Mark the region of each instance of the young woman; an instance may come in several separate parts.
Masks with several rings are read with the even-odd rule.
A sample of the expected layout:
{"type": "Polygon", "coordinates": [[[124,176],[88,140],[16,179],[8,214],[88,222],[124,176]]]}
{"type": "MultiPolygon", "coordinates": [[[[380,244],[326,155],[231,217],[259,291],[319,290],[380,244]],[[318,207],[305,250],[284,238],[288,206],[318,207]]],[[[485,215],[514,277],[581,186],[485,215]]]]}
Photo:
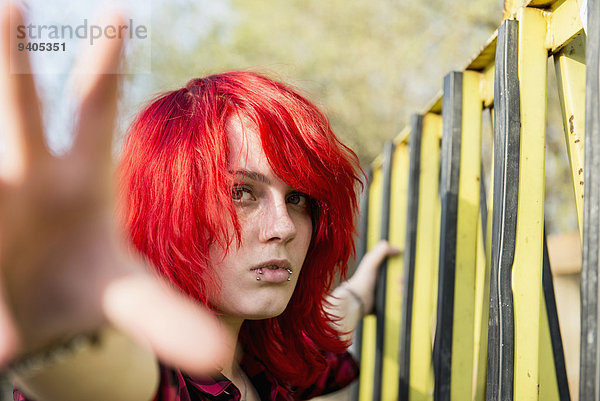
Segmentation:
{"type": "MultiPolygon", "coordinates": [[[[21,346],[17,356],[27,355],[35,364],[16,363],[17,382],[31,398],[15,390],[15,400],[124,399],[192,400],[229,399],[304,399],[338,389],[355,378],[358,369],[346,351],[348,335],[371,304],[377,265],[394,250],[383,242],[365,258],[356,275],[329,294],[337,277],[345,273],[353,251],[354,220],[361,174],[355,154],[336,139],[325,116],[313,104],[287,86],[254,73],[234,72],[193,80],[183,88],[158,97],[141,112],[132,125],[119,169],[122,217],[131,242],[155,270],[172,285],[167,288],[146,272],[126,249],[110,213],[109,141],[105,140],[114,119],[116,77],[102,74],[86,76],[81,83],[82,102],[75,148],[59,161],[45,153],[32,77],[11,75],[6,62],[3,77],[17,158],[2,190],[2,231],[8,252],[0,252],[9,307],[0,317],[8,322],[0,346],[0,359],[14,359],[7,345],[21,346]],[[39,352],[53,340],[82,332],[97,331],[107,323],[119,330],[102,330],[92,345],[51,347],[39,352]],[[121,331],[134,338],[140,346],[127,340],[121,331]],[[205,307],[217,318],[206,317],[205,307]],[[33,111],[24,104],[33,99],[33,111]],[[7,227],[19,227],[16,234],[7,227]]],[[[105,43],[89,66],[100,65],[99,73],[118,63],[120,43],[105,43]]],[[[27,67],[27,58],[9,47],[8,33],[3,31],[4,56],[27,67]]]]}

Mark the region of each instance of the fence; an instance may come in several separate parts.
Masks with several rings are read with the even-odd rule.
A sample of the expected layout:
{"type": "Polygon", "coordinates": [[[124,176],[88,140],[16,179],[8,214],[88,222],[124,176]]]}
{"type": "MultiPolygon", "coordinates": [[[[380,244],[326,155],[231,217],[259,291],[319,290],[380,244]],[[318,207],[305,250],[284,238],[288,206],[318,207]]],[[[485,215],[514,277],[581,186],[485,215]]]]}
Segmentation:
{"type": "Polygon", "coordinates": [[[598,267],[600,232],[600,91],[599,84],[600,0],[535,0],[509,6],[504,22],[483,49],[463,71],[450,72],[443,80],[443,93],[421,114],[413,115],[409,126],[392,142],[386,143],[380,157],[372,165],[368,190],[362,202],[361,240],[358,245],[359,257],[382,237],[403,250],[403,257],[391,258],[379,273],[375,314],[366,317],[356,334],[362,373],[353,398],[360,401],[399,400],[570,400],[563,349],[544,230],[544,189],[548,58],[553,57],[582,245],[580,400],[600,400],[598,324],[598,267]],[[482,114],[490,113],[493,126],[493,162],[489,166],[482,160],[482,114]],[[484,187],[484,170],[491,178],[489,194],[484,187]],[[399,276],[403,277],[401,291],[397,290],[399,276]]]}

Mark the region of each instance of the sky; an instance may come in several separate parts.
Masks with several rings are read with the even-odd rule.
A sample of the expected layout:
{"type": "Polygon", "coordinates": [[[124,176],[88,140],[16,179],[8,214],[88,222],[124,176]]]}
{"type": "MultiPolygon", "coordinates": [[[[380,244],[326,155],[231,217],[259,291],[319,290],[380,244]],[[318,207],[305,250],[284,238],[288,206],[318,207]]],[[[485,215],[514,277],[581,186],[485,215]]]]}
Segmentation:
{"type": "MultiPolygon", "coordinates": [[[[152,34],[171,37],[174,44],[185,49],[193,46],[197,38],[205,33],[211,25],[211,21],[228,17],[231,12],[230,1],[193,0],[133,0],[123,1],[91,0],[76,1],[68,0],[27,0],[22,2],[26,11],[26,23],[27,35],[31,37],[31,42],[49,41],[53,43],[65,44],[66,51],[30,51],[39,95],[43,103],[43,115],[45,122],[48,145],[54,153],[60,154],[68,150],[72,141],[73,114],[76,109],[76,102],[69,78],[69,73],[75,64],[76,56],[94,39],[90,39],[91,25],[97,25],[112,11],[116,11],[125,17],[128,26],[135,28],[144,27],[147,34],[143,38],[130,35],[125,52],[126,56],[135,52],[135,64],[128,63],[124,72],[129,74],[125,79],[122,95],[130,101],[120,103],[124,107],[131,107],[131,103],[140,103],[151,96],[154,89],[149,84],[148,74],[152,72],[152,56],[160,56],[159,52],[152,48],[152,34]],[[201,15],[182,12],[177,18],[177,23],[165,24],[164,10],[183,10],[190,1],[201,4],[204,11],[201,15]],[[53,38],[49,36],[52,28],[64,33],[67,37],[53,38]],[[85,38],[68,38],[71,29],[85,38]],[[160,32],[153,31],[152,26],[170,27],[160,32]],[[41,32],[43,38],[37,38],[41,32]]],[[[124,131],[128,125],[132,112],[121,110],[117,131],[124,131]]]]}

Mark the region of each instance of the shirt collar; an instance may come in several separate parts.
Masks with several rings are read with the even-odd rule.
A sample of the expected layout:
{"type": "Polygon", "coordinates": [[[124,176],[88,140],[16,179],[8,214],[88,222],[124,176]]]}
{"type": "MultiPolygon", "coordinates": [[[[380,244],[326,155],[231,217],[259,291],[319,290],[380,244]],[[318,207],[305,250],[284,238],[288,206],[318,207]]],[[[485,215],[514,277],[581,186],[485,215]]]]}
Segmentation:
{"type": "MultiPolygon", "coordinates": [[[[269,371],[261,360],[255,356],[249,355],[246,353],[241,362],[241,366],[258,393],[261,399],[267,399],[271,400],[280,399],[280,397],[286,398],[287,391],[279,385],[278,381],[269,371]]],[[[203,393],[213,396],[218,396],[224,393],[231,394],[237,391],[239,394],[239,389],[226,377],[219,373],[213,377],[206,377],[200,378],[188,376],[188,383],[203,393]]]]}
{"type": "Polygon", "coordinates": [[[212,396],[216,396],[220,395],[224,392],[228,394],[232,393],[232,392],[235,387],[231,381],[220,373],[213,377],[204,377],[202,378],[187,376],[188,384],[190,384],[195,388],[199,390],[204,393],[208,394],[212,396]]]}

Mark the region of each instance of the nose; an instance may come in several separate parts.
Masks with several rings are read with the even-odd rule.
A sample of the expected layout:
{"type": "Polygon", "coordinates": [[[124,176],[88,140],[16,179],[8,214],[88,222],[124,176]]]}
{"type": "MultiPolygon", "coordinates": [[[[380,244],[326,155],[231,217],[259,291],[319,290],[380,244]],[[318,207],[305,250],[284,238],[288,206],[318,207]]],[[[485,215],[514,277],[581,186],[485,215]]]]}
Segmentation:
{"type": "Polygon", "coordinates": [[[273,241],[286,243],[295,238],[297,231],[296,226],[289,213],[285,199],[269,201],[269,206],[265,208],[261,225],[260,236],[260,240],[264,242],[269,242],[273,241]]]}

